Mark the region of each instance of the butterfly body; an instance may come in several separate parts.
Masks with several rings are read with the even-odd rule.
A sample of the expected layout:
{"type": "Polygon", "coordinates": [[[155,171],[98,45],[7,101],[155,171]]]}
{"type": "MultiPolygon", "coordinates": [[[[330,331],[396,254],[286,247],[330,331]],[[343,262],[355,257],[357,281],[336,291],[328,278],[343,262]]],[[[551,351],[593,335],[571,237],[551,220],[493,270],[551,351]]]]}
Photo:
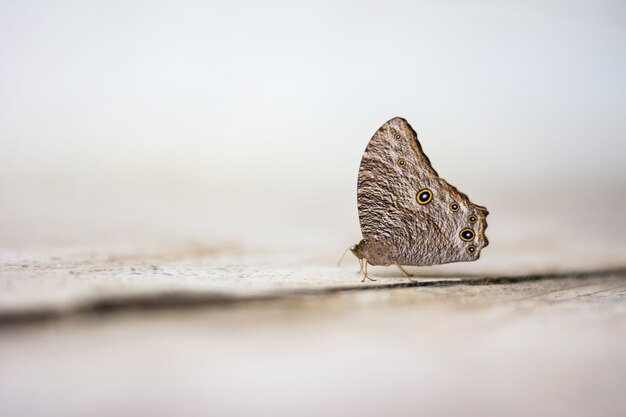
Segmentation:
{"type": "Polygon", "coordinates": [[[372,265],[404,265],[421,266],[463,261],[472,261],[478,259],[481,249],[489,244],[485,234],[487,209],[471,202],[468,197],[439,176],[424,153],[414,131],[404,118],[393,118],[379,128],[370,141],[363,155],[359,171],[357,193],[358,210],[363,239],[351,249],[358,258],[372,265]]]}

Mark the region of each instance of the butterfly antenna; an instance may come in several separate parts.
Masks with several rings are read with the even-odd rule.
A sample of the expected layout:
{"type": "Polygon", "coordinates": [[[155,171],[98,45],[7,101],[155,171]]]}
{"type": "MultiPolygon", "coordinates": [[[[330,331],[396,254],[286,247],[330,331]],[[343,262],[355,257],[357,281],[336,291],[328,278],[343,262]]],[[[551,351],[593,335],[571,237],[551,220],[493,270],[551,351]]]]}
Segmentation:
{"type": "Polygon", "coordinates": [[[337,263],[337,267],[339,267],[347,252],[355,246],[351,245],[346,249],[341,257],[337,263]]]}

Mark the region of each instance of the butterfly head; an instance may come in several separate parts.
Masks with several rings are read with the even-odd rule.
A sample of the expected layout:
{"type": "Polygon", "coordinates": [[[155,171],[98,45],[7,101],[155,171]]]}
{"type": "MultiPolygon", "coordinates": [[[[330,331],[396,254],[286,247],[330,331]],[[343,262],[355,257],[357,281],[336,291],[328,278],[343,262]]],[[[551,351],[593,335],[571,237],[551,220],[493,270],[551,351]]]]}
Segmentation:
{"type": "Polygon", "coordinates": [[[364,257],[363,253],[362,252],[361,246],[363,242],[362,240],[361,242],[360,242],[349,248],[350,250],[354,255],[356,257],[359,259],[363,259],[364,257]]]}

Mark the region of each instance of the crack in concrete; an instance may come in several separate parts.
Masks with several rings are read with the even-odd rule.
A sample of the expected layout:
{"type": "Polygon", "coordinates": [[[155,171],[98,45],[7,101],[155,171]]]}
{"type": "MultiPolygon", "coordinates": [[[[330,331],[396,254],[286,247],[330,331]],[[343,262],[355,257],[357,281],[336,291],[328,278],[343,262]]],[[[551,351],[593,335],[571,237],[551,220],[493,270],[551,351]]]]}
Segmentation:
{"type": "Polygon", "coordinates": [[[166,291],[131,295],[122,297],[106,296],[62,306],[50,306],[20,310],[0,312],[0,328],[40,323],[88,314],[103,315],[131,311],[153,311],[170,309],[219,307],[229,307],[252,302],[266,302],[306,296],[320,296],[345,292],[372,291],[401,288],[424,287],[442,288],[467,285],[474,286],[503,285],[545,280],[572,279],[588,279],[602,277],[618,277],[626,279],[626,267],[617,268],[571,272],[482,277],[458,277],[450,276],[436,280],[366,285],[359,284],[335,287],[282,290],[251,295],[231,294],[215,292],[181,291],[166,291]]]}

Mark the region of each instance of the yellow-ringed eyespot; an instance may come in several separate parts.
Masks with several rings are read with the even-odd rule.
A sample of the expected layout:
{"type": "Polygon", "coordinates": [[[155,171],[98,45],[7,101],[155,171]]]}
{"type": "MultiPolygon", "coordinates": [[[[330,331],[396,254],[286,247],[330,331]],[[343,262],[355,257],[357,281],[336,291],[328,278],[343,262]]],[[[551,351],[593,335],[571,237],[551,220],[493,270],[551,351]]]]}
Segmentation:
{"type": "Polygon", "coordinates": [[[419,191],[418,191],[416,195],[416,199],[417,201],[420,205],[424,205],[429,204],[433,197],[433,194],[431,190],[427,189],[423,189],[419,191]]]}
{"type": "Polygon", "coordinates": [[[399,166],[404,168],[406,165],[406,161],[403,159],[399,159],[397,162],[397,163],[399,166]]]}
{"type": "Polygon", "coordinates": [[[466,228],[462,230],[459,235],[460,235],[461,239],[465,241],[472,241],[475,235],[473,230],[469,228],[466,228]]]}
{"type": "Polygon", "coordinates": [[[471,256],[475,254],[476,248],[475,246],[471,245],[470,245],[466,248],[466,252],[471,256]]]}
{"type": "Polygon", "coordinates": [[[459,207],[458,203],[454,202],[453,201],[450,205],[450,209],[455,212],[459,210],[460,207],[459,207]]]}
{"type": "Polygon", "coordinates": [[[402,138],[400,134],[395,134],[395,139],[400,140],[402,139],[400,138],[402,138]]]}
{"type": "Polygon", "coordinates": [[[469,215],[467,219],[469,222],[469,223],[473,224],[476,223],[477,219],[477,217],[476,216],[472,214],[473,215],[469,215]]]}

